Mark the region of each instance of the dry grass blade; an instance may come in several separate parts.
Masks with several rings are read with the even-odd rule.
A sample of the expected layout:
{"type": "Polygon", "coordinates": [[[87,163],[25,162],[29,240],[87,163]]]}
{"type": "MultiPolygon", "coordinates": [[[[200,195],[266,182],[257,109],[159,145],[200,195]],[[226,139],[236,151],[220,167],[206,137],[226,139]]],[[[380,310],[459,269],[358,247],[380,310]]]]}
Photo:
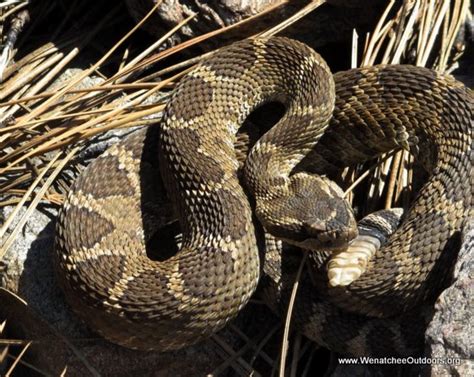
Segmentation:
{"type": "MultiPolygon", "coordinates": [[[[116,80],[125,75],[129,75],[133,71],[141,70],[163,59],[176,54],[204,41],[239,27],[245,24],[250,23],[270,13],[288,2],[288,0],[283,0],[267,8],[263,11],[257,14],[225,27],[204,34],[183,42],[176,46],[172,47],[146,59],[132,67],[119,72],[108,81],[116,80]]],[[[195,62],[201,60],[204,55],[195,59],[195,62]]]]}
{"type": "MultiPolygon", "coordinates": [[[[102,58],[91,67],[70,80],[67,85],[66,85],[51,97],[44,102],[43,104],[32,111],[18,120],[19,125],[23,124],[27,121],[32,119],[40,115],[47,107],[66,93],[71,88],[93,72],[104,62],[111,56],[113,52],[139,28],[153,13],[158,7],[162,3],[159,0],[156,4],[144,18],[144,19],[133,28],[111,48],[108,52],[104,54],[102,58]]],[[[112,11],[105,18],[110,18],[116,14],[112,11]]]]}
{"type": "Polygon", "coordinates": [[[303,8],[287,19],[275,26],[264,32],[259,35],[262,37],[268,37],[276,34],[293,24],[317,8],[326,3],[326,0],[313,0],[307,5],[303,8]]]}
{"type": "MultiPolygon", "coordinates": [[[[445,18],[444,21],[445,26],[443,36],[443,45],[440,52],[438,65],[440,71],[447,71],[449,67],[448,66],[448,62],[451,55],[457,34],[465,20],[469,11],[469,2],[461,0],[455,0],[453,5],[454,9],[453,9],[451,18],[445,18]]],[[[454,62],[459,56],[453,58],[454,62]]]]}
{"type": "MultiPolygon", "coordinates": [[[[395,5],[395,1],[390,1],[382,15],[372,34],[368,38],[361,61],[362,66],[372,65],[376,63],[391,64],[402,63],[411,56],[416,56],[416,64],[426,66],[432,57],[437,56],[432,67],[444,71],[454,43],[454,39],[457,34],[468,9],[469,1],[465,0],[447,1],[438,2],[430,0],[418,0],[411,2],[405,2],[392,18],[387,18],[395,5]],[[444,32],[440,33],[441,25],[444,25],[444,32]]],[[[390,208],[395,205],[408,205],[411,193],[413,172],[406,152],[401,151],[392,158],[382,157],[383,161],[379,159],[380,169],[371,169],[372,173],[369,178],[372,182],[366,204],[366,210],[370,211],[378,207],[378,201],[385,192],[384,208],[390,208]],[[389,177],[388,183],[384,177],[389,177]]],[[[363,173],[346,192],[346,196],[368,174],[363,173]]]]}
{"type": "MultiPolygon", "coordinates": [[[[41,154],[56,148],[61,147],[75,140],[75,135],[83,135],[84,131],[97,125],[102,122],[107,122],[122,113],[126,108],[130,109],[137,105],[142,101],[155,92],[173,83],[173,79],[177,79],[187,71],[176,74],[172,79],[166,80],[142,96],[135,96],[128,106],[118,106],[115,104],[109,106],[102,116],[83,122],[80,128],[75,128],[59,132],[55,130],[49,131],[43,135],[41,139],[34,139],[2,157],[0,157],[0,164],[6,164],[8,161],[8,165],[0,169],[1,173],[6,173],[25,160],[33,156],[41,154]]],[[[11,131],[16,129],[21,130],[28,126],[29,130],[45,125],[48,120],[61,118],[66,119],[68,117],[57,112],[64,111],[64,106],[52,107],[60,95],[69,91],[72,86],[95,68],[106,59],[109,54],[129,35],[133,32],[134,28],[101,59],[92,68],[76,77],[58,92],[56,92],[40,105],[24,116],[19,119],[14,126],[7,127],[2,132],[11,131]],[[51,107],[50,114],[47,114],[39,119],[32,120],[33,116],[37,116],[45,112],[48,107],[51,107]]],[[[159,60],[185,48],[191,42],[187,42],[183,44],[158,55],[159,60]]],[[[124,67],[125,73],[123,71],[106,80],[106,83],[113,81],[130,71],[130,64],[124,67]]],[[[78,101],[82,101],[85,105],[85,96],[75,97],[67,101],[67,106],[71,106],[78,101]]],[[[205,38],[221,33],[224,30],[218,30],[203,37],[195,38],[190,44],[197,43],[205,38]]],[[[98,133],[117,126],[116,124],[101,129],[98,133]]],[[[141,67],[144,63],[140,63],[133,67],[134,72],[141,67]]],[[[224,29],[228,30],[239,25],[233,25],[224,29]]],[[[275,6],[263,13],[269,12],[277,6],[275,6]]],[[[239,23],[249,22],[250,18],[239,23]]],[[[94,98],[93,92],[89,98],[94,98]]],[[[92,134],[88,132],[88,137],[92,134]]]]}
{"type": "Polygon", "coordinates": [[[302,377],[306,377],[310,372],[310,368],[314,358],[316,351],[316,347],[314,347],[310,350],[310,354],[306,363],[302,371],[301,376],[302,377]]]}
{"type": "Polygon", "coordinates": [[[363,173],[355,180],[353,182],[344,192],[344,196],[346,199],[348,195],[366,178],[378,167],[379,167],[387,160],[393,157],[399,151],[395,151],[385,155],[375,164],[370,168],[368,169],[363,173]]]}
{"type": "Polygon", "coordinates": [[[9,344],[5,343],[6,339],[3,339],[6,326],[6,320],[4,320],[0,325],[0,371],[5,363],[6,359],[9,349],[9,344]]]}
{"type": "Polygon", "coordinates": [[[299,334],[296,334],[296,338],[293,345],[292,360],[291,368],[290,369],[290,377],[297,377],[297,371],[300,353],[300,350],[302,341],[302,337],[301,333],[297,333],[299,334]]]}
{"type": "Polygon", "coordinates": [[[148,48],[141,53],[127,64],[121,67],[120,71],[130,71],[130,74],[123,74],[115,81],[118,83],[124,82],[136,68],[135,68],[137,64],[152,52],[162,45],[169,38],[180,29],[192,20],[197,14],[193,13],[173,28],[154,43],[148,48]]]}
{"type": "Polygon", "coordinates": [[[54,377],[53,375],[46,372],[27,362],[23,360],[18,358],[18,356],[7,354],[7,357],[13,361],[18,361],[17,365],[21,365],[37,373],[38,375],[46,377],[54,377]]]}
{"type": "Polygon", "coordinates": [[[375,55],[374,50],[376,45],[381,38],[385,34],[382,30],[386,27],[384,25],[390,25],[386,20],[390,11],[392,10],[395,4],[395,0],[391,0],[382,14],[373,32],[372,33],[372,37],[367,38],[366,45],[367,46],[364,50],[364,58],[362,62],[361,61],[361,66],[371,65],[369,58],[375,55]]]}
{"type": "MultiPolygon", "coordinates": [[[[18,149],[15,154],[15,152],[10,153],[7,157],[12,158],[19,154],[21,154],[19,158],[14,159],[8,166],[0,170],[0,174],[4,173],[21,162],[29,158],[63,146],[67,144],[67,140],[77,140],[75,136],[105,121],[109,121],[120,114],[124,112],[127,107],[131,109],[141,103],[147,98],[157,92],[169,83],[173,81],[184,74],[186,72],[182,72],[158,84],[153,88],[135,98],[128,103],[118,107],[110,106],[110,110],[103,114],[77,126],[60,133],[46,141],[40,140],[37,141],[37,146],[29,144],[25,150],[18,149]]],[[[147,115],[156,114],[156,108],[154,112],[149,110],[143,112],[147,115]]],[[[113,127],[114,126],[107,128],[103,126],[99,132],[102,132],[113,127]]],[[[5,159],[0,158],[0,163],[6,163],[5,159]]]]}
{"type": "MultiPolygon", "coordinates": [[[[250,363],[252,366],[258,356],[262,354],[263,347],[268,343],[273,335],[280,329],[281,325],[279,322],[277,325],[276,325],[269,331],[267,333],[255,350],[254,354],[251,359],[250,363]]],[[[263,358],[267,361],[269,365],[273,366],[276,364],[271,358],[267,358],[265,354],[263,358]]]]}
{"type": "Polygon", "coordinates": [[[225,340],[229,338],[218,335],[212,339],[219,344],[219,348],[224,354],[224,361],[215,368],[208,376],[219,376],[225,374],[228,367],[231,367],[234,374],[246,376],[261,376],[254,365],[258,358],[259,363],[263,363],[262,371],[272,368],[278,364],[278,360],[274,360],[269,354],[263,350],[264,346],[268,344],[272,338],[281,327],[281,323],[277,321],[270,329],[265,324],[262,329],[258,326],[251,326],[251,329],[246,328],[251,335],[249,336],[235,324],[228,324],[226,332],[231,332],[234,344],[240,344],[240,342],[236,342],[236,338],[244,344],[231,346],[225,340]],[[249,359],[249,355],[253,355],[249,359]]]}
{"type": "Polygon", "coordinates": [[[294,281],[289,303],[288,306],[285,323],[284,329],[284,333],[282,342],[280,363],[279,372],[279,377],[284,377],[286,369],[286,360],[288,351],[289,339],[291,320],[292,314],[300,279],[304,266],[306,262],[308,253],[304,252],[294,281]]]}
{"type": "Polygon", "coordinates": [[[0,261],[15,240],[16,237],[28,220],[38,204],[42,199],[44,195],[49,188],[52,183],[59,174],[63,168],[71,159],[75,154],[79,148],[74,148],[64,157],[60,163],[54,170],[43,185],[34,198],[25,213],[20,220],[10,235],[6,240],[0,247],[0,261]]]}
{"type": "Polygon", "coordinates": [[[250,338],[237,327],[237,326],[230,324],[230,328],[242,338],[246,343],[244,347],[242,347],[240,351],[239,349],[239,353],[243,353],[249,349],[254,349],[255,351],[254,355],[259,356],[269,364],[273,364],[273,360],[263,351],[262,347],[265,343],[265,339],[267,339],[268,335],[273,333],[279,328],[279,324],[271,330],[267,332],[266,330],[262,331],[258,336],[254,338],[250,338]],[[264,340],[260,341],[261,337],[264,340]]]}
{"type": "MultiPolygon", "coordinates": [[[[401,60],[402,53],[405,52],[408,40],[413,36],[415,32],[413,26],[414,28],[415,21],[419,15],[420,3],[419,1],[416,1],[411,9],[411,14],[409,14],[408,20],[406,24],[403,28],[403,31],[399,38],[396,39],[397,43],[397,47],[393,53],[390,59],[390,64],[400,64],[401,60]]],[[[405,12],[401,14],[405,17],[405,12]]]]}
{"type": "MultiPolygon", "coordinates": [[[[426,44],[420,45],[422,48],[417,57],[417,65],[426,66],[429,57],[432,51],[435,41],[439,34],[439,30],[450,5],[450,2],[444,0],[441,7],[438,7],[435,15],[435,19],[432,27],[425,31],[429,36],[426,44]]],[[[425,26],[431,24],[430,20],[427,22],[425,22],[425,26]]]]}
{"type": "MultiPolygon", "coordinates": [[[[53,157],[50,161],[40,173],[25,193],[23,197],[16,207],[11,213],[0,229],[0,240],[4,236],[7,230],[10,226],[16,216],[41,181],[45,175],[51,168],[60,155],[60,152],[53,157]]],[[[0,261],[4,255],[5,251],[0,251],[0,261]]]]}
{"type": "Polygon", "coordinates": [[[28,65],[32,65],[37,64],[47,57],[67,48],[72,44],[78,43],[79,38],[75,37],[71,37],[67,39],[60,41],[55,44],[51,42],[47,42],[36,50],[10,65],[6,68],[3,74],[3,80],[5,81],[13,75],[14,73],[19,71],[23,68],[28,65]]]}
{"type": "MultiPolygon", "coordinates": [[[[69,90],[68,93],[70,94],[87,93],[104,91],[121,90],[125,90],[148,89],[155,87],[156,83],[139,82],[135,83],[113,84],[108,85],[94,86],[86,88],[74,89],[69,90]]],[[[51,91],[46,92],[46,91],[36,95],[30,95],[14,100],[9,100],[5,102],[0,102],[0,107],[6,107],[15,104],[31,102],[40,99],[51,97],[55,93],[51,91]]],[[[11,130],[21,128],[16,125],[11,127],[4,127],[0,129],[0,133],[11,131],[11,130]]],[[[40,122],[39,120],[35,121],[26,122],[26,126],[40,122]]],[[[49,122],[52,118],[46,118],[46,121],[49,122]]],[[[64,117],[69,115],[65,114],[64,117]]]]}
{"type": "MultiPolygon", "coordinates": [[[[89,43],[106,24],[115,16],[117,9],[113,9],[110,13],[81,39],[76,45],[70,47],[70,51],[66,53],[60,52],[51,56],[47,60],[30,71],[26,68],[19,73],[16,78],[10,80],[2,90],[0,94],[0,98],[3,99],[18,88],[31,81],[49,68],[53,66],[55,67],[37,83],[33,88],[28,91],[28,95],[34,95],[41,89],[45,87],[58,72],[75,58],[80,50],[89,43]],[[62,62],[56,65],[60,61],[62,62]]],[[[73,78],[61,89],[57,91],[43,103],[25,114],[17,120],[17,126],[23,126],[25,122],[41,114],[70,88],[79,83],[82,79],[95,70],[95,66],[73,78]]],[[[17,107],[3,112],[3,116],[1,120],[4,121],[15,114],[17,107]]]]}
{"type": "MultiPolygon", "coordinates": [[[[48,334],[48,339],[54,336],[53,341],[58,343],[65,347],[67,346],[83,365],[83,371],[87,371],[89,375],[99,377],[100,375],[94,367],[89,363],[84,355],[65,337],[40,317],[37,314],[23,299],[6,289],[0,287],[0,300],[3,305],[0,309],[0,315],[7,315],[7,321],[11,322],[21,318],[22,326],[35,327],[35,331],[39,329],[48,334]]],[[[41,375],[50,376],[49,373],[23,360],[19,360],[19,364],[23,365],[30,369],[35,371],[41,375]]],[[[30,344],[34,346],[37,341],[29,339],[23,345],[30,344]]],[[[18,357],[10,353],[6,356],[14,361],[18,357]]]]}
{"type": "Polygon", "coordinates": [[[235,372],[242,376],[247,376],[251,374],[255,376],[260,376],[260,374],[254,371],[250,364],[241,357],[240,357],[238,353],[233,350],[219,335],[215,334],[211,337],[225,352],[225,354],[230,356],[229,362],[233,367],[235,372]]]}
{"type": "MultiPolygon", "coordinates": [[[[17,339],[0,339],[0,345],[25,345],[30,342],[28,341],[17,339]]],[[[6,324],[6,321],[3,323],[6,324]]],[[[1,326],[0,325],[0,330],[1,330],[1,326]]],[[[1,332],[0,331],[0,336],[1,334],[1,332]]]]}
{"type": "MultiPolygon", "coordinates": [[[[24,1],[20,2],[18,1],[19,4],[4,13],[0,16],[0,22],[4,22],[6,19],[20,10],[24,8],[28,5],[28,1],[24,1]]],[[[0,5],[2,8],[14,4],[14,2],[10,2],[6,1],[0,5]]]]}
{"type": "Polygon", "coordinates": [[[358,46],[358,40],[359,40],[357,32],[354,28],[353,30],[352,39],[352,45],[351,64],[351,68],[356,68],[357,66],[358,46]]]}
{"type": "Polygon", "coordinates": [[[18,364],[30,346],[31,346],[32,342],[28,342],[23,348],[19,355],[15,357],[13,362],[11,366],[7,372],[6,371],[5,377],[10,377],[12,374],[15,368],[18,364]]]}

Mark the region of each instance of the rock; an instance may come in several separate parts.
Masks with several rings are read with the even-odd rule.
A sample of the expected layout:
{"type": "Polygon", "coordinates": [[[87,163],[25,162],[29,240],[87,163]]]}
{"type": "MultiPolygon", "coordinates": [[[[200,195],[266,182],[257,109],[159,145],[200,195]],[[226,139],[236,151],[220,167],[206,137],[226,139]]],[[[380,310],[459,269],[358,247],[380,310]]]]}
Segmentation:
{"type": "Polygon", "coordinates": [[[425,366],[425,374],[438,377],[445,376],[474,376],[474,332],[472,328],[474,308],[474,219],[470,219],[465,226],[462,237],[462,244],[454,270],[454,283],[440,295],[435,305],[435,313],[426,333],[426,356],[440,360],[440,363],[425,366]]]}
{"type": "MultiPolygon", "coordinates": [[[[232,25],[249,17],[254,16],[279,3],[277,0],[218,0],[206,2],[197,0],[193,1],[164,0],[155,12],[142,27],[152,35],[160,37],[184,20],[194,12],[198,15],[172,35],[161,48],[165,48],[178,44],[183,41],[223,27],[232,25]]],[[[337,42],[350,39],[353,29],[369,30],[368,26],[373,24],[386,4],[387,0],[371,0],[367,7],[367,1],[355,0],[331,0],[319,7],[317,11],[309,14],[292,26],[285,30],[280,34],[301,40],[313,47],[317,47],[332,42],[337,42]]],[[[199,44],[206,50],[237,40],[243,39],[283,21],[305,6],[307,2],[296,1],[290,1],[245,25],[239,26],[236,32],[230,31],[199,44]]],[[[138,23],[159,0],[126,0],[127,7],[132,18],[138,23]]]]}
{"type": "MultiPolygon", "coordinates": [[[[163,0],[156,11],[144,25],[145,30],[152,34],[161,36],[168,30],[182,22],[194,12],[199,12],[199,15],[193,20],[180,28],[179,32],[170,37],[171,44],[179,43],[183,37],[189,38],[221,27],[235,23],[246,17],[257,14],[276,1],[272,0],[222,0],[215,2],[205,2],[198,1],[188,2],[173,0],[163,0]]],[[[160,1],[155,0],[126,0],[127,7],[131,16],[138,22],[160,1]]]]}
{"type": "Polygon", "coordinates": [[[474,334],[472,326],[472,318],[474,311],[474,219],[470,219],[465,226],[462,237],[462,245],[454,268],[452,285],[442,292],[435,304],[434,314],[425,334],[426,349],[424,355],[414,358],[414,363],[410,365],[344,365],[337,361],[337,356],[333,357],[331,377],[381,377],[394,375],[432,377],[445,377],[456,376],[463,377],[474,376],[474,334]]]}

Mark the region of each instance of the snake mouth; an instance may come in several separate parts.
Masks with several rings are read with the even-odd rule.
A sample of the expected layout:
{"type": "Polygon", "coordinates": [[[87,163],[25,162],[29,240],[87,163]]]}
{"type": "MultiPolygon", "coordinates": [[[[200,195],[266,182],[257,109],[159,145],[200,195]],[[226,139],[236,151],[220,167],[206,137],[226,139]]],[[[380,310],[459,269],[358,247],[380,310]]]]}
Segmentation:
{"type": "Polygon", "coordinates": [[[348,223],[334,219],[326,221],[319,220],[308,222],[303,222],[302,230],[303,240],[299,242],[302,247],[313,250],[331,250],[347,248],[349,244],[358,234],[357,225],[355,221],[349,220],[348,223]]]}
{"type": "Polygon", "coordinates": [[[358,234],[357,229],[355,230],[347,228],[348,229],[343,229],[331,230],[324,232],[319,233],[315,236],[309,237],[302,241],[300,241],[298,246],[307,249],[318,251],[338,250],[347,248],[351,240],[355,238],[358,234]]]}
{"type": "Polygon", "coordinates": [[[344,224],[338,224],[341,226],[328,228],[326,226],[322,227],[315,227],[314,224],[310,227],[304,226],[300,229],[300,232],[289,232],[283,236],[281,233],[276,237],[291,245],[301,248],[316,251],[328,251],[339,250],[347,248],[350,242],[359,234],[356,226],[348,226],[344,224]]]}

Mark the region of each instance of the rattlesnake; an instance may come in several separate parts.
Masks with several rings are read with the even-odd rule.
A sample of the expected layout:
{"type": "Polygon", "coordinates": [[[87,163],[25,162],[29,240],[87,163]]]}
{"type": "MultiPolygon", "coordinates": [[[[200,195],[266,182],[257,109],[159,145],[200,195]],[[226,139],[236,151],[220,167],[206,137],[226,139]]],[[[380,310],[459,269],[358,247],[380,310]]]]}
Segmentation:
{"type": "Polygon", "coordinates": [[[109,340],[131,348],[169,350],[196,342],[221,328],[245,306],[256,287],[260,275],[259,248],[261,237],[257,217],[266,231],[298,246],[315,248],[343,246],[356,235],[355,223],[350,209],[324,179],[303,171],[318,169],[318,161],[327,161],[336,166],[355,164],[397,147],[409,148],[430,169],[431,175],[399,229],[377,253],[362,276],[349,286],[330,289],[321,284],[321,297],[359,315],[396,315],[437,294],[446,279],[447,261],[452,261],[463,221],[472,214],[472,93],[454,79],[423,68],[407,66],[381,66],[357,69],[332,75],[323,60],[305,44],[285,38],[243,40],[222,49],[200,64],[180,82],[167,106],[159,128],[138,132],[110,149],[88,166],[72,187],[58,218],[55,259],[60,282],[72,307],[90,326],[109,340]],[[269,101],[282,102],[286,109],[282,119],[252,147],[242,169],[233,146],[239,127],[253,109],[269,101]],[[183,234],[179,252],[152,260],[148,256],[154,227],[170,223],[177,213],[183,234]],[[315,147],[330,120],[330,125],[320,143],[315,147]]]}

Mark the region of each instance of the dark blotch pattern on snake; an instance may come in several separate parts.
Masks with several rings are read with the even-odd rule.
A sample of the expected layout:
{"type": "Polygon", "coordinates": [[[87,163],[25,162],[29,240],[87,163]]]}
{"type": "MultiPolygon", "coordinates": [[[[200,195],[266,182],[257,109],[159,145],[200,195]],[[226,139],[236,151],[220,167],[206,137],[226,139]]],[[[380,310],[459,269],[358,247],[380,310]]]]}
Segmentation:
{"type": "MultiPolygon", "coordinates": [[[[322,281],[320,289],[324,304],[314,311],[322,316],[336,305],[359,316],[390,316],[409,309],[438,293],[448,274],[449,264],[455,256],[458,235],[466,218],[472,215],[472,95],[465,87],[451,78],[426,69],[406,66],[382,66],[352,70],[334,75],[335,85],[326,64],[306,45],[284,38],[244,40],[223,49],[199,65],[180,82],[168,104],[159,130],[155,132],[138,132],[112,148],[90,165],[76,181],[67,198],[58,220],[55,258],[59,278],[69,303],[90,326],[109,340],[131,348],[169,350],[194,343],[220,329],[242,309],[256,288],[260,270],[257,242],[251,204],[239,180],[239,164],[234,146],[238,129],[249,113],[263,103],[276,100],[284,104],[286,111],[282,119],[254,145],[245,163],[244,183],[255,199],[255,213],[267,231],[297,246],[316,248],[330,246],[333,239],[345,244],[356,235],[350,211],[336,199],[334,209],[315,200],[314,195],[325,195],[324,203],[331,202],[332,191],[318,177],[304,172],[303,167],[316,171],[319,162],[327,161],[336,166],[352,165],[397,147],[407,147],[422,160],[431,172],[431,176],[400,228],[377,253],[362,276],[349,286],[328,290],[322,281]],[[164,261],[148,259],[146,248],[154,228],[171,222],[177,215],[183,233],[179,252],[164,261]],[[331,117],[335,100],[336,108],[327,132],[316,146],[331,117]]],[[[342,315],[325,328],[316,327],[330,346],[349,341],[358,335],[357,322],[344,322],[342,315]]]]}

